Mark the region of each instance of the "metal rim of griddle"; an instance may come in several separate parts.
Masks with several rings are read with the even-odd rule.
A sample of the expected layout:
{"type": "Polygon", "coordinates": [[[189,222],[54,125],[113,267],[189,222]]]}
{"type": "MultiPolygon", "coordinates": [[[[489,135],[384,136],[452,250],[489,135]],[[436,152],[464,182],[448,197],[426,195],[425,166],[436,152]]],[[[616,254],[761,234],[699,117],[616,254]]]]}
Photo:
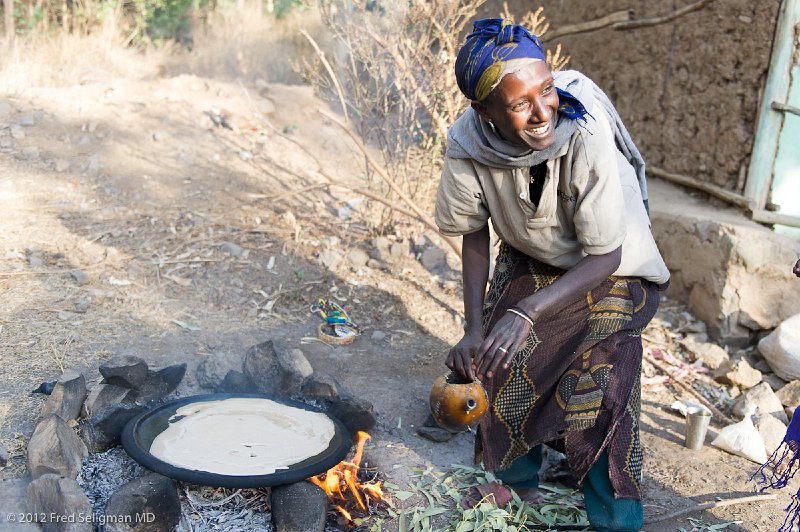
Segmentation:
{"type": "Polygon", "coordinates": [[[198,485],[232,488],[246,488],[271,487],[297,482],[326,471],[343,460],[351,446],[351,438],[347,429],[339,420],[318,408],[298,401],[279,398],[263,394],[224,393],[191,396],[178,399],[161,404],[134,417],[126,424],[121,436],[122,445],[128,454],[141,465],[152,471],[174,479],[198,485]],[[179,467],[168,463],[152,455],[149,450],[155,437],[163,432],[169,426],[169,420],[180,407],[194,403],[224,400],[231,398],[250,398],[267,399],[285,405],[326,415],[334,424],[335,432],[327,449],[312,457],[270,474],[256,475],[228,475],[179,467]]]}

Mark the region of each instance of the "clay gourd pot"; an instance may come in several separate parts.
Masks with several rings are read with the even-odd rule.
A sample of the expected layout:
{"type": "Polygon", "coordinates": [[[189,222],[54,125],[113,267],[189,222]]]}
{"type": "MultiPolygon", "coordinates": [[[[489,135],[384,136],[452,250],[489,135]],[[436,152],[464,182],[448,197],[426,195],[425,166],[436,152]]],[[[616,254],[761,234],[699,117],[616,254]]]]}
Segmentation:
{"type": "Polygon", "coordinates": [[[469,381],[452,373],[439,377],[435,382],[430,393],[430,408],[433,416],[439,426],[455,433],[466,430],[469,426],[479,421],[486,412],[488,407],[488,398],[485,390],[479,381],[469,381]]]}

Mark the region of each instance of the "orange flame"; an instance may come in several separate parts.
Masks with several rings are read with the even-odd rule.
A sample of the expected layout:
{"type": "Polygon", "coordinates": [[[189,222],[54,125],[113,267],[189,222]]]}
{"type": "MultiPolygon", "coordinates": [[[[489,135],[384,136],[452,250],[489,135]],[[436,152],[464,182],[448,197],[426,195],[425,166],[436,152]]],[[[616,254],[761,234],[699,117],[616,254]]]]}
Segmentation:
{"type": "Polygon", "coordinates": [[[369,512],[367,500],[382,500],[383,493],[380,482],[368,483],[359,483],[358,478],[358,473],[363,454],[364,445],[370,438],[369,434],[359,430],[356,449],[352,461],[343,461],[330,469],[325,473],[309,478],[310,481],[322,489],[331,501],[336,501],[344,504],[336,504],[336,508],[349,523],[353,520],[351,514],[345,507],[349,502],[353,502],[362,512],[369,512]]]}

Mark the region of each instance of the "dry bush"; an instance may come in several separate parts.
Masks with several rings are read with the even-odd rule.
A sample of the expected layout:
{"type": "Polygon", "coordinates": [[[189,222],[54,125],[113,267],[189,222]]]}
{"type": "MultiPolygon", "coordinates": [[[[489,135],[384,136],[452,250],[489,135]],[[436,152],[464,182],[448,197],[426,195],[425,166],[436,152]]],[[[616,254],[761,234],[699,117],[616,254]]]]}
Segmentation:
{"type": "MultiPolygon", "coordinates": [[[[426,211],[431,211],[441,166],[447,130],[469,103],[459,92],[453,71],[456,55],[479,7],[487,0],[415,0],[387,3],[370,0],[329,0],[320,3],[322,19],[335,41],[330,56],[321,52],[300,66],[307,80],[322,94],[333,102],[342,102],[351,126],[366,141],[380,148],[385,168],[394,181],[426,211]]],[[[521,22],[539,34],[546,33],[548,26],[540,9],[525,16],[521,22]]],[[[555,70],[563,68],[569,58],[562,57],[560,47],[553,52],[548,51],[548,61],[555,70]]],[[[390,194],[383,183],[375,181],[372,186],[390,194]]],[[[512,19],[506,4],[501,17],[512,19]]],[[[386,210],[383,223],[391,220],[386,210]]]]}

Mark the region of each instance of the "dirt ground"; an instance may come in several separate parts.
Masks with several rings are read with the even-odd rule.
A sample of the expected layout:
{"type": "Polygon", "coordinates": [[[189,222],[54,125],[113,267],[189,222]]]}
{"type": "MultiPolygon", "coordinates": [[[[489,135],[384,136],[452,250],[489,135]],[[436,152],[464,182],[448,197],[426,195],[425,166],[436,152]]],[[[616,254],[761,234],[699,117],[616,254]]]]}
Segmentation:
{"type": "MultiPolygon", "coordinates": [[[[444,372],[445,350],[459,338],[461,306],[458,264],[452,257],[433,271],[424,268],[417,255],[442,243],[423,226],[400,221],[387,236],[402,252],[386,260],[386,268],[354,267],[346,258],[326,269],[318,258],[329,249],[344,256],[355,247],[369,253],[376,233],[376,207],[364,201],[349,213],[339,211],[358,196],[341,188],[325,188],[315,169],[321,165],[344,180],[356,183],[363,178],[362,158],[334,125],[325,122],[316,110],[325,107],[307,87],[250,82],[231,83],[192,76],[128,77],[97,74],[80,84],[57,88],[35,87],[0,97],[0,440],[11,456],[2,478],[25,477],[24,447],[45,397],[29,393],[42,382],[56,379],[63,368],[77,368],[97,383],[97,365],[114,354],[135,354],[154,366],[186,361],[191,369],[178,392],[186,394],[199,390],[192,370],[206,357],[218,352],[240,361],[248,347],[271,337],[303,350],[316,371],[328,373],[374,404],[378,421],[366,458],[398,486],[408,482],[405,466],[427,466],[446,471],[453,463],[471,464],[472,434],[461,434],[446,443],[433,443],[416,435],[416,428],[427,418],[427,396],[434,379],[444,372]],[[318,296],[334,297],[364,329],[364,334],[348,347],[330,347],[312,339],[319,320],[307,310],[318,296]],[[221,116],[232,129],[216,125],[221,116]]],[[[642,438],[645,456],[644,502],[648,519],[697,503],[752,494],[748,478],[756,464],[711,448],[691,452],[682,446],[683,420],[665,408],[681,395],[678,389],[663,385],[643,388],[642,438]]],[[[734,522],[728,530],[773,530],[781,522],[790,495],[784,492],[777,500],[701,511],[645,527],[651,531],[712,530],[711,525],[734,522]]],[[[647,341],[658,346],[670,341],[662,331],[677,326],[683,309],[673,301],[665,301],[647,341]]]]}

